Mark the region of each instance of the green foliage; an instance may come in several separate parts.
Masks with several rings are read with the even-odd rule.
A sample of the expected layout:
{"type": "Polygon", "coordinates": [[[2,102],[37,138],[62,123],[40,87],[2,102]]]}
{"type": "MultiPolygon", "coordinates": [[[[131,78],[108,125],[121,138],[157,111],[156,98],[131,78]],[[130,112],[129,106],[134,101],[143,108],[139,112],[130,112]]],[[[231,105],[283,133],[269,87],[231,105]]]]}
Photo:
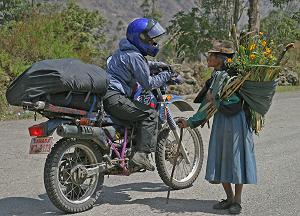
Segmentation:
{"type": "MultiPolygon", "coordinates": [[[[5,90],[11,80],[15,78],[33,63],[40,60],[72,57],[79,58],[86,62],[104,64],[106,54],[101,47],[105,41],[105,36],[102,30],[105,24],[104,18],[97,12],[91,12],[78,6],[74,2],[69,2],[66,7],[61,9],[54,5],[42,5],[24,8],[23,15],[18,16],[7,16],[0,27],[0,111],[3,113],[7,108],[5,97],[5,90]]],[[[17,10],[23,1],[9,1],[10,4],[2,5],[0,0],[0,12],[17,10]]]]}
{"type": "Polygon", "coordinates": [[[274,6],[279,7],[283,6],[283,5],[288,3],[294,0],[270,0],[274,6]]]}
{"type": "Polygon", "coordinates": [[[177,57],[182,59],[187,58],[195,61],[201,51],[207,50],[210,45],[210,41],[212,37],[209,33],[209,31],[205,31],[210,28],[209,24],[209,20],[205,17],[200,15],[200,12],[198,8],[193,8],[191,12],[185,13],[181,11],[175,15],[171,21],[171,25],[167,29],[173,40],[173,43],[176,51],[177,57]]]}
{"type": "Polygon", "coordinates": [[[143,11],[144,17],[149,18],[151,18],[157,21],[160,21],[162,17],[162,14],[160,10],[156,8],[157,0],[148,0],[144,0],[142,4],[141,3],[141,7],[143,11]],[[151,3],[149,2],[151,1],[151,3]]]}
{"type": "Polygon", "coordinates": [[[7,85],[9,81],[17,76],[23,71],[27,68],[29,67],[29,65],[26,61],[19,57],[14,57],[5,51],[0,51],[0,75],[3,79],[0,80],[0,86],[4,85],[5,86],[7,85]]]}
{"type": "Polygon", "coordinates": [[[24,0],[0,0],[0,25],[2,25],[7,22],[13,20],[19,20],[28,13],[31,9],[29,2],[24,0]]]}
{"type": "Polygon", "coordinates": [[[232,18],[233,14],[234,0],[201,0],[198,5],[201,10],[203,14],[201,14],[211,20],[209,21],[214,24],[212,27],[217,28],[213,33],[216,34],[215,37],[218,38],[228,37],[231,28],[232,18]],[[225,32],[225,37],[224,35],[225,32]]]}
{"type": "Polygon", "coordinates": [[[295,41],[296,40],[300,40],[300,25],[299,14],[297,17],[297,13],[292,15],[282,11],[274,11],[270,13],[268,17],[264,18],[261,22],[261,31],[262,31],[278,46],[287,44],[295,41]],[[276,28],[273,27],[276,26],[276,28]]]}
{"type": "Polygon", "coordinates": [[[296,91],[300,91],[300,86],[277,86],[276,91],[277,92],[287,92],[296,91]]]}
{"type": "Polygon", "coordinates": [[[201,5],[201,9],[200,7],[191,8],[193,9],[191,11],[186,13],[181,11],[176,14],[171,21],[171,25],[167,29],[171,36],[172,40],[171,40],[175,47],[177,56],[182,59],[186,58],[192,61],[199,59],[199,54],[205,52],[212,46],[211,41],[214,39],[228,39],[230,30],[230,21],[232,5],[232,1],[223,1],[203,0],[201,5]]]}
{"type": "Polygon", "coordinates": [[[90,51],[89,55],[85,56],[85,58],[92,58],[97,57],[104,54],[101,50],[101,46],[105,41],[105,36],[102,30],[105,24],[105,20],[103,16],[100,15],[98,11],[91,12],[85,9],[81,8],[76,4],[72,0],[68,4],[67,8],[62,11],[61,15],[64,26],[67,39],[75,42],[75,47],[73,47],[83,55],[88,50],[90,51]]]}
{"type": "MultiPolygon", "coordinates": [[[[88,62],[92,62],[97,57],[101,57],[105,53],[101,50],[101,46],[105,41],[105,37],[101,30],[105,23],[104,18],[97,12],[90,12],[81,8],[71,1],[63,11],[54,10],[46,14],[40,7],[30,11],[30,15],[22,18],[23,20],[7,22],[0,30],[0,45],[2,53],[0,53],[0,64],[5,58],[6,65],[5,71],[13,78],[21,72],[23,68],[38,60],[50,58],[76,57],[88,62]],[[9,59],[14,60],[9,63],[9,59]],[[4,51],[5,55],[1,55],[4,51]]],[[[3,69],[4,66],[0,65],[3,69]]]]}
{"type": "MultiPolygon", "coordinates": [[[[16,22],[11,22],[2,28],[0,35],[2,39],[0,42],[0,47],[9,54],[12,59],[18,59],[26,65],[42,59],[52,58],[73,57],[77,57],[77,53],[73,50],[74,42],[68,41],[64,38],[64,25],[61,18],[57,15],[53,16],[45,16],[37,14],[32,14],[30,17],[22,21],[16,22]]],[[[15,76],[22,72],[16,70],[23,68],[20,66],[11,66],[8,71],[10,75],[15,76]]],[[[13,64],[17,64],[14,61],[13,64]]]]}
{"type": "Polygon", "coordinates": [[[280,69],[277,64],[278,61],[276,57],[273,53],[272,46],[273,48],[273,42],[268,42],[264,34],[261,32],[256,35],[251,35],[246,43],[240,45],[238,50],[235,55],[233,59],[229,58],[227,59],[227,63],[230,68],[235,71],[244,76],[250,72],[249,80],[258,81],[268,81],[275,80],[278,76],[280,69]]]}
{"type": "MultiPolygon", "coordinates": [[[[281,52],[288,43],[299,41],[300,39],[300,25],[299,12],[293,13],[289,13],[282,11],[274,11],[269,14],[269,16],[262,20],[261,25],[261,29],[269,38],[269,39],[273,41],[276,47],[274,50],[277,54],[281,52]]],[[[286,67],[289,67],[292,71],[297,72],[300,78],[300,48],[298,44],[295,49],[289,50],[285,57],[283,61],[286,67]]]]}

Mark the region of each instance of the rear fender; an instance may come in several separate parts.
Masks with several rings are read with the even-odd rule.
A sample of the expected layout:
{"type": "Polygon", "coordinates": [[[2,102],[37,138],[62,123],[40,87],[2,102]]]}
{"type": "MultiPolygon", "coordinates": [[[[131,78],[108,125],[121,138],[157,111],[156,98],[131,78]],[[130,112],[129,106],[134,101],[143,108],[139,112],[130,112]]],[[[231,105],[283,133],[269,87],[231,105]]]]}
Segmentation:
{"type": "Polygon", "coordinates": [[[45,122],[41,123],[43,125],[45,133],[47,133],[44,135],[48,136],[51,136],[54,132],[58,126],[64,124],[72,122],[70,120],[60,119],[51,119],[45,122]]]}
{"type": "Polygon", "coordinates": [[[183,112],[188,111],[194,111],[193,107],[180,96],[176,95],[168,94],[169,95],[165,95],[165,99],[166,103],[170,104],[174,104],[179,110],[183,112]]]}

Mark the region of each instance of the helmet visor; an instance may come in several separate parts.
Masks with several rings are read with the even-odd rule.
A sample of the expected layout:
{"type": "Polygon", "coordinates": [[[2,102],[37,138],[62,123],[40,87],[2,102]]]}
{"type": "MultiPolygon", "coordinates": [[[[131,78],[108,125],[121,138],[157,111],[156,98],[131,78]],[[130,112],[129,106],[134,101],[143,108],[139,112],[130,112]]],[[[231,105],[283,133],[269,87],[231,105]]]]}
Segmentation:
{"type": "Polygon", "coordinates": [[[148,37],[152,39],[157,37],[165,33],[166,31],[157,21],[156,23],[147,33],[147,35],[150,36],[148,37]]]}

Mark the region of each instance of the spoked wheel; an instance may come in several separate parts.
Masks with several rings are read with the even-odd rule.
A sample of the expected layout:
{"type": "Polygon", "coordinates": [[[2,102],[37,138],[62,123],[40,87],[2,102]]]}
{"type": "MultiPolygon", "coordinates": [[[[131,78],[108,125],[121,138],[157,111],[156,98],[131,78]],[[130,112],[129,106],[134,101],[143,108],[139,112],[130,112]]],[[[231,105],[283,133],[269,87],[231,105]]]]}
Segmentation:
{"type": "Polygon", "coordinates": [[[74,213],[85,211],[93,207],[94,204],[100,194],[104,179],[104,175],[96,171],[97,169],[97,164],[102,163],[102,155],[99,147],[95,143],[84,140],[68,139],[62,139],[57,142],[48,156],[45,164],[44,173],[44,182],[47,193],[50,199],[56,207],[65,212],[74,213]]]}
{"type": "MultiPolygon", "coordinates": [[[[171,174],[175,161],[178,144],[177,145],[176,139],[172,131],[167,127],[161,130],[158,139],[157,149],[155,157],[156,162],[156,166],[159,174],[164,183],[174,189],[181,189],[186,188],[191,186],[198,176],[201,170],[203,161],[203,144],[200,132],[196,129],[192,129],[188,128],[183,129],[182,143],[187,153],[188,160],[185,159],[183,155],[180,150],[179,155],[177,159],[176,167],[174,173],[173,179],[171,182],[171,174]]],[[[176,132],[179,134],[179,131],[176,132]]]]}

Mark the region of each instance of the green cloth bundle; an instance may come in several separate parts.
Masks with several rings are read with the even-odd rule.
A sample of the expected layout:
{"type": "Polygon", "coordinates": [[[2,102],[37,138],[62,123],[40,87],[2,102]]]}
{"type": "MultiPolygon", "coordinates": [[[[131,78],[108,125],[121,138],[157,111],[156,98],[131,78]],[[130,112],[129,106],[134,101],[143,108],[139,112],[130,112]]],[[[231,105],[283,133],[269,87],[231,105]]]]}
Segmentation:
{"type": "Polygon", "coordinates": [[[247,103],[250,107],[252,109],[257,112],[263,116],[267,113],[272,103],[272,100],[275,93],[276,87],[278,83],[278,80],[272,81],[265,81],[263,82],[253,81],[248,80],[244,82],[239,91],[239,93],[242,97],[247,103]]]}

